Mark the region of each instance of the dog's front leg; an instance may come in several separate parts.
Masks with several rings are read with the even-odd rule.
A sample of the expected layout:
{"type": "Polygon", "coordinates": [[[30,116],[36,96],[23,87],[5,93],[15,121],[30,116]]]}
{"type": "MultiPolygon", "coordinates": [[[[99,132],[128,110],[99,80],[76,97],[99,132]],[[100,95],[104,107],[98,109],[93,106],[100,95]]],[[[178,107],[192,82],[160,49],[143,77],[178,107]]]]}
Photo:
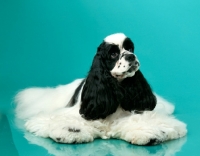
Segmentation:
{"type": "Polygon", "coordinates": [[[52,115],[39,115],[35,117],[32,118],[26,122],[25,126],[28,131],[35,134],[37,136],[45,137],[49,137],[55,141],[57,142],[64,143],[78,143],[89,142],[93,141],[95,137],[98,137],[95,130],[91,125],[90,127],[89,121],[87,121],[80,116],[81,115],[76,115],[72,113],[62,111],[64,112],[56,114],[52,115]]]}
{"type": "Polygon", "coordinates": [[[165,115],[150,111],[147,111],[141,114],[135,114],[133,113],[129,116],[121,118],[118,119],[111,124],[110,130],[108,134],[111,137],[115,138],[122,139],[133,144],[142,145],[152,145],[160,143],[165,141],[179,138],[185,136],[187,132],[185,124],[171,116],[167,115],[165,115]]]}

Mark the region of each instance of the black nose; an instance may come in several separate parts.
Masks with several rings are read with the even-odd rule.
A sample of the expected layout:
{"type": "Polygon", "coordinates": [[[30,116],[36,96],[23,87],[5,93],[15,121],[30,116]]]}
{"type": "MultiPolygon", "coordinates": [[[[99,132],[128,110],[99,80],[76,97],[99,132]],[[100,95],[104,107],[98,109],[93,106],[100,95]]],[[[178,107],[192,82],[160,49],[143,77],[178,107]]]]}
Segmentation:
{"type": "Polygon", "coordinates": [[[126,54],[125,56],[125,60],[129,62],[133,62],[135,59],[135,55],[131,54],[126,54]]]}

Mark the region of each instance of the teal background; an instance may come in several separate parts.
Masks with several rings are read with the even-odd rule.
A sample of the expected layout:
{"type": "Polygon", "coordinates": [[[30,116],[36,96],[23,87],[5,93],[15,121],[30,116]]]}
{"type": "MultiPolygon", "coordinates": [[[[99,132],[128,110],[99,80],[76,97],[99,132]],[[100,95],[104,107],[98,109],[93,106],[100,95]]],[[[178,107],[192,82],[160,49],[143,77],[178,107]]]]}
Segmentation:
{"type": "MultiPolygon", "coordinates": [[[[0,145],[4,145],[7,149],[0,146],[0,152],[4,155],[48,155],[47,151],[44,147],[28,143],[23,137],[23,133],[16,128],[14,124],[12,111],[13,107],[12,98],[18,90],[28,87],[35,86],[55,86],[59,84],[66,84],[77,78],[85,77],[90,67],[94,55],[98,46],[107,35],[118,32],[123,32],[133,40],[135,44],[135,51],[141,63],[141,70],[151,85],[154,91],[176,104],[175,116],[188,124],[188,135],[184,138],[185,142],[180,151],[175,154],[180,156],[189,155],[199,155],[200,136],[199,132],[200,126],[199,102],[200,92],[200,74],[199,70],[200,50],[200,0],[125,0],[110,1],[108,0],[76,0],[72,1],[62,0],[0,0],[0,110],[1,114],[0,121],[0,145]],[[6,141],[6,138],[10,138],[10,141],[6,141]]],[[[126,153],[144,149],[153,154],[159,150],[164,150],[163,146],[170,143],[151,147],[138,147],[119,140],[97,140],[93,143],[80,145],[59,145],[48,140],[42,139],[58,149],[64,146],[69,150],[83,149],[87,150],[97,149],[105,144],[108,146],[112,145],[126,153]]],[[[112,155],[112,151],[106,150],[100,150],[101,155],[112,155]]],[[[171,141],[172,144],[178,144],[177,141],[171,141]]],[[[81,152],[77,155],[81,155],[85,152],[81,152]]]]}

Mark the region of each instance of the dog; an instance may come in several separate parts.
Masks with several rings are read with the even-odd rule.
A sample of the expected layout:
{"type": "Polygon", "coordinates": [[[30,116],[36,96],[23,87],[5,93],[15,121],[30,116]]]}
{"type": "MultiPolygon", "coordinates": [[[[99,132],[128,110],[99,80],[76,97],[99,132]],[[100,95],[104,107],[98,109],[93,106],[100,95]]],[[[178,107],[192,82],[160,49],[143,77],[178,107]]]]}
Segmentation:
{"type": "Polygon", "coordinates": [[[174,106],[168,101],[154,93],[139,68],[140,63],[137,57],[134,53],[134,42],[123,33],[118,33],[107,36],[99,46],[95,55],[90,69],[86,78],[82,79],[78,79],[66,85],[61,85],[54,88],[42,88],[36,87],[23,90],[18,93],[15,98],[16,108],[16,117],[25,121],[25,129],[39,137],[48,137],[59,143],[81,143],[90,142],[97,138],[107,139],[112,138],[121,139],[136,145],[155,145],[166,141],[180,138],[186,135],[187,131],[186,124],[180,121],[173,116],[174,106]]]}

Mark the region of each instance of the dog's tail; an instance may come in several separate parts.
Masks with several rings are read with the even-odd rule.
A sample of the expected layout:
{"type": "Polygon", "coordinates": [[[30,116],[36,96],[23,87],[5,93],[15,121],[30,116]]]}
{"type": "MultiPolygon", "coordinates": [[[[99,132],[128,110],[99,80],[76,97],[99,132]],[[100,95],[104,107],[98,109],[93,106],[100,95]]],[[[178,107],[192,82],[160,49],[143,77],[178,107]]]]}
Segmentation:
{"type": "Polygon", "coordinates": [[[54,111],[60,108],[66,107],[74,93],[75,90],[80,83],[81,83],[82,79],[78,79],[69,84],[65,85],[61,85],[54,88],[49,88],[51,87],[45,88],[39,88],[37,87],[25,89],[19,92],[15,97],[16,108],[15,110],[17,119],[18,118],[23,119],[27,119],[35,115],[42,113],[49,113],[54,111]]]}
{"type": "Polygon", "coordinates": [[[173,113],[175,109],[175,106],[171,103],[163,98],[156,94],[155,94],[157,99],[157,103],[155,108],[154,111],[164,114],[168,114],[169,115],[173,113]]]}

